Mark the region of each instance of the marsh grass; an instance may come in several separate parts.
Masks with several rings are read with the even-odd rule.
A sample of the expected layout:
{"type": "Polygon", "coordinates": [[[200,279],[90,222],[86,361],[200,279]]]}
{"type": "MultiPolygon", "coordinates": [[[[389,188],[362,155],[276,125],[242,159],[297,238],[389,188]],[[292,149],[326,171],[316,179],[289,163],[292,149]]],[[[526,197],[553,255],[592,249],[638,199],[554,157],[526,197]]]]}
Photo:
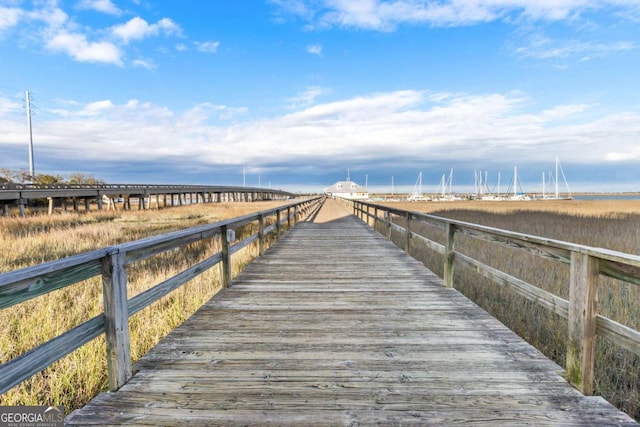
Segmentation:
{"type": "MultiPolygon", "coordinates": [[[[640,201],[575,201],[489,202],[479,201],[454,203],[394,203],[388,205],[395,208],[427,212],[438,216],[575,243],[610,249],[632,254],[640,254],[640,201]]],[[[492,282],[458,265],[455,274],[455,287],[564,368],[566,356],[567,322],[559,316],[492,282]]],[[[527,253],[460,235],[456,235],[456,250],[568,300],[569,278],[569,266],[543,259],[527,253]]],[[[596,356],[596,392],[630,415],[640,420],[640,357],[598,337],[596,356]]],[[[598,313],[640,331],[640,287],[601,276],[599,280],[598,313]]],[[[442,256],[428,249],[416,239],[412,239],[412,254],[436,273],[442,276],[444,260],[442,256]]],[[[444,245],[445,237],[443,230],[414,221],[412,231],[444,245]]],[[[404,235],[392,232],[394,241],[403,248],[404,235]]],[[[394,222],[403,223],[402,218],[394,218],[394,222]]]]}
{"type": "MultiPolygon", "coordinates": [[[[244,203],[200,204],[161,210],[73,213],[22,218],[0,218],[0,272],[5,272],[96,249],[176,230],[218,221],[278,206],[283,202],[255,202],[244,203]]],[[[0,363],[6,362],[26,352],[101,313],[103,309],[102,283],[100,277],[96,277],[0,311],[0,363]]],[[[0,396],[0,405],[63,405],[67,413],[82,406],[100,391],[107,388],[105,339],[101,336],[67,356],[23,383],[0,396]]],[[[162,338],[191,315],[220,289],[220,269],[214,267],[130,318],[131,353],[134,361],[143,355],[162,338]]],[[[127,267],[128,294],[130,298],[172,276],[199,261],[218,252],[220,248],[219,237],[208,241],[189,244],[179,250],[157,255],[127,267]]],[[[251,245],[233,256],[234,276],[257,255],[257,246],[251,245]]],[[[248,236],[258,228],[250,224],[236,231],[239,239],[248,236]]]]}

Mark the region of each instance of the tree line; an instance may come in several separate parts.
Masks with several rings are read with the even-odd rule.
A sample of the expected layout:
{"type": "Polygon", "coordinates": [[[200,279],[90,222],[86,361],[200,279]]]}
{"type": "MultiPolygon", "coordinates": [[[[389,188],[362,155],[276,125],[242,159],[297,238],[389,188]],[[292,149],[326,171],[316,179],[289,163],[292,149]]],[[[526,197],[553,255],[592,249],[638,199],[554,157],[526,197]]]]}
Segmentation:
{"type": "Polygon", "coordinates": [[[103,180],[97,178],[93,175],[79,172],[75,173],[71,173],[67,178],[60,175],[39,174],[31,175],[28,171],[22,170],[13,170],[4,168],[0,168],[0,184],[13,183],[18,183],[20,184],[29,183],[41,185],[66,184],[86,184],[91,185],[106,184],[103,180]]]}

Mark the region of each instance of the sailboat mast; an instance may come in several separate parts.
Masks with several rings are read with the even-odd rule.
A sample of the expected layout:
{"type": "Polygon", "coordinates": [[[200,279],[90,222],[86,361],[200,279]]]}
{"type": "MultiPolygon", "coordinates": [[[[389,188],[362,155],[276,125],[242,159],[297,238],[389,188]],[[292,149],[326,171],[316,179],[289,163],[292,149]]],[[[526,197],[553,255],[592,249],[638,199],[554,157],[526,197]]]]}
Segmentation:
{"type": "Polygon", "coordinates": [[[483,183],[482,194],[484,195],[488,193],[489,193],[488,180],[488,171],[485,171],[484,181],[483,183]]]}
{"type": "Polygon", "coordinates": [[[478,183],[478,174],[477,170],[474,169],[474,194],[477,196],[479,196],[478,183]]]}
{"type": "Polygon", "coordinates": [[[513,193],[514,198],[517,197],[517,184],[518,180],[517,175],[517,166],[514,166],[514,195],[513,193]]]}
{"type": "Polygon", "coordinates": [[[556,163],[555,182],[555,195],[556,199],[559,199],[559,186],[558,188],[559,180],[558,171],[559,165],[559,161],[557,155],[556,158],[556,163]]]}

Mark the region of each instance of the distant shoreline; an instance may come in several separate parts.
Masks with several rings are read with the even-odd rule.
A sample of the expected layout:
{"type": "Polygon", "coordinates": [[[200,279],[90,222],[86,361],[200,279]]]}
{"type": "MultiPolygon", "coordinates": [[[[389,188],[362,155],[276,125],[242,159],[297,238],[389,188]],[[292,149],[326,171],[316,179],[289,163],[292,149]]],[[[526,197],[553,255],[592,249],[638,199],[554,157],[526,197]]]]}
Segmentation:
{"type": "MultiPolygon", "coordinates": [[[[584,201],[589,200],[603,200],[640,200],[640,192],[578,192],[571,194],[571,198],[563,199],[561,198],[568,195],[565,193],[560,193],[561,200],[571,201],[572,200],[584,201]]],[[[406,200],[407,197],[411,195],[410,193],[398,193],[392,195],[388,193],[371,193],[369,196],[371,200],[385,199],[406,200]]],[[[526,194],[533,199],[529,201],[541,201],[554,200],[552,199],[542,199],[542,193],[535,192],[526,194]]],[[[453,194],[464,198],[460,201],[470,201],[472,200],[465,197],[470,193],[455,193],[453,194]]],[[[440,194],[424,193],[425,196],[432,196],[436,198],[440,196],[440,194]]]]}
{"type": "MultiPolygon", "coordinates": [[[[640,191],[634,192],[617,192],[614,191],[610,192],[573,192],[570,194],[574,197],[579,196],[619,196],[640,197],[640,191]]],[[[391,193],[369,193],[373,196],[391,196],[391,193]]],[[[397,193],[392,196],[397,197],[405,197],[410,195],[412,193],[397,193]]],[[[540,196],[543,194],[540,192],[532,192],[527,194],[534,196],[540,196]]],[[[424,195],[439,195],[439,193],[433,193],[425,192],[424,195]]],[[[459,195],[466,195],[471,193],[460,192],[462,193],[453,193],[459,195]]],[[[568,193],[564,192],[560,192],[560,196],[564,196],[568,193]]]]}

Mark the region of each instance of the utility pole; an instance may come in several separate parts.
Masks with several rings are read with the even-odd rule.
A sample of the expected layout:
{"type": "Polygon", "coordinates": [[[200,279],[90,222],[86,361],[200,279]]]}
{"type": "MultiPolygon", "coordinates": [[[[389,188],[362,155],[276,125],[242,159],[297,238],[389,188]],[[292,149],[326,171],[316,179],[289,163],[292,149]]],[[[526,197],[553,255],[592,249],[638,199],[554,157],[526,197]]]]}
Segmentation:
{"type": "Polygon", "coordinates": [[[31,105],[30,94],[28,90],[26,92],[26,100],[27,120],[29,136],[29,165],[30,179],[33,180],[35,173],[34,167],[33,144],[32,128],[31,115],[32,115],[31,110],[31,105]]]}

